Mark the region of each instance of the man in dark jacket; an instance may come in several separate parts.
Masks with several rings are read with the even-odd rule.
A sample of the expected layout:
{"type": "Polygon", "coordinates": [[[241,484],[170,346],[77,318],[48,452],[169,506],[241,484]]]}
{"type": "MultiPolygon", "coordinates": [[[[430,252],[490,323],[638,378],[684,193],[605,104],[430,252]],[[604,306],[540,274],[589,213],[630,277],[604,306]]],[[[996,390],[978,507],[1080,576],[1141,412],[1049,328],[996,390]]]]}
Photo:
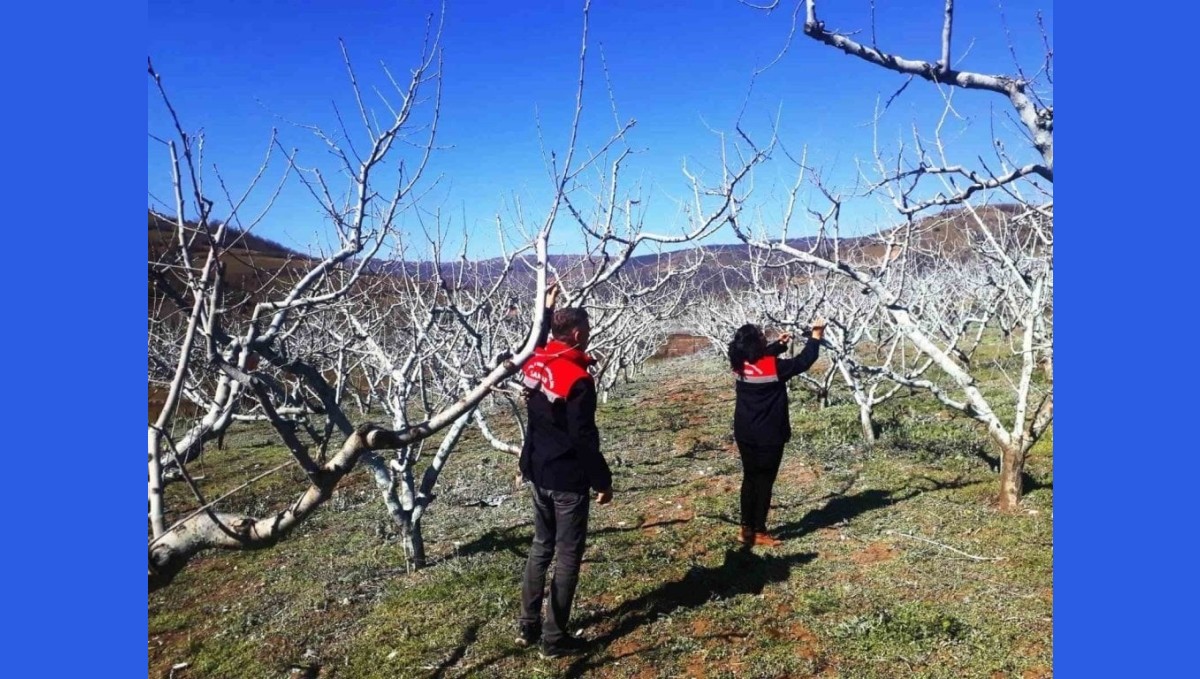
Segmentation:
{"type": "MultiPolygon", "coordinates": [[[[530,646],[541,637],[543,657],[556,657],[581,650],[584,641],[566,632],[586,539],[591,489],[597,490],[596,504],[606,504],[612,499],[611,472],[600,451],[595,416],[597,401],[595,382],[586,369],[593,361],[585,352],[591,333],[586,309],[566,308],[554,311],[550,325],[551,340],[538,348],[523,368],[523,383],[527,390],[528,426],[519,464],[523,479],[530,483],[534,513],[534,536],[524,573],[517,645],[530,646]],[[546,574],[552,559],[557,558],[550,586],[550,601],[543,626],[542,612],[546,574]]],[[[548,314],[554,299],[548,296],[548,314]]]]}
{"type": "Polygon", "coordinates": [[[729,357],[735,380],[736,401],[734,415],[734,435],[743,466],[743,479],[741,491],[741,525],[737,540],[743,544],[774,547],[782,543],[766,530],[766,521],[774,484],[781,464],[784,446],[791,438],[786,382],[793,377],[809,369],[817,359],[825,325],[822,320],[813,325],[811,336],[800,353],[794,358],[778,358],[786,349],[791,336],[786,332],[776,341],[768,344],[760,327],[749,323],[739,328],[729,346],[729,357]]]}

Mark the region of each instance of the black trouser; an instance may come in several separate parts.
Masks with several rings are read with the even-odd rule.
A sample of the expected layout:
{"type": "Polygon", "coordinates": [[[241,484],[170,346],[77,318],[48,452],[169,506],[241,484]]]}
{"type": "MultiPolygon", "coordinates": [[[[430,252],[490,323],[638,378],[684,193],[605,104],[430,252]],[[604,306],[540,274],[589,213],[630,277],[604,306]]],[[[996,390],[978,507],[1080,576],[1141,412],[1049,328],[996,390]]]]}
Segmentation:
{"type": "Polygon", "coordinates": [[[525,569],[522,587],[522,609],[520,622],[523,627],[533,627],[541,624],[546,572],[553,557],[557,559],[550,585],[550,602],[542,632],[543,641],[553,644],[565,637],[581,561],[586,544],[586,534],[591,494],[542,489],[530,483],[533,499],[535,532],[525,569]]]}
{"type": "Polygon", "coordinates": [[[782,444],[766,446],[739,441],[737,443],[743,467],[743,479],[741,489],[741,525],[747,529],[759,532],[766,532],[766,520],[771,501],[773,486],[781,464],[784,446],[782,444]]]}

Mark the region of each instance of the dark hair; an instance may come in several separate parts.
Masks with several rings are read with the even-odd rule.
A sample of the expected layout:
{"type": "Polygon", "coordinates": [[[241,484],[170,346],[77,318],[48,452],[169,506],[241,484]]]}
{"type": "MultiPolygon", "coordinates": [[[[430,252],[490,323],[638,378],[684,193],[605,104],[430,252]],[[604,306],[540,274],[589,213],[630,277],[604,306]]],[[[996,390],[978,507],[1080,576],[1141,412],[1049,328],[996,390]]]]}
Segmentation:
{"type": "Polygon", "coordinates": [[[766,339],[762,330],[756,325],[748,323],[737,329],[732,340],[728,346],[728,354],[732,370],[741,374],[745,362],[755,363],[766,353],[766,339]]]}
{"type": "Polygon", "coordinates": [[[579,327],[588,320],[588,314],[585,308],[579,307],[564,307],[556,310],[553,315],[551,325],[551,333],[557,339],[568,339],[572,331],[579,327]]]}

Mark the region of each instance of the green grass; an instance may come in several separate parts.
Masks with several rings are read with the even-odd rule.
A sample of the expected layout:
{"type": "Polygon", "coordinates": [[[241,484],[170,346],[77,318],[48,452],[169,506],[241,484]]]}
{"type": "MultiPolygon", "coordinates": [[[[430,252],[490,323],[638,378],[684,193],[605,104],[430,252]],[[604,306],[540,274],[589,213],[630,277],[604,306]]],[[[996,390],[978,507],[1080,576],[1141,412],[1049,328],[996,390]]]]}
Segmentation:
{"type": "MultiPolygon", "coordinates": [[[[901,398],[880,407],[881,438],[875,446],[861,446],[856,407],[843,401],[821,410],[799,393],[793,397],[793,440],[787,448],[769,521],[785,541],[779,549],[746,553],[734,547],[741,467],[729,435],[733,391],[718,360],[693,358],[654,362],[644,382],[620,387],[598,413],[604,449],[615,474],[614,504],[595,508],[573,619],[599,642],[580,658],[545,661],[512,645],[523,561],[532,534],[525,495],[511,485],[516,459],[492,451],[472,432],[445,469],[424,526],[431,567],[408,574],[402,549],[367,473],[357,469],[328,506],[270,551],[205,554],[193,562],[171,586],[149,596],[149,677],[167,677],[175,663],[189,663],[173,677],[517,677],[562,676],[641,677],[1049,677],[1052,663],[1052,432],[1032,450],[1026,470],[1032,483],[1019,512],[1001,515],[994,506],[998,480],[978,453],[996,454],[976,423],[947,415],[925,395],[901,398]],[[509,493],[499,507],[467,506],[473,499],[509,493]]],[[[210,452],[203,474],[206,494],[217,493],[287,457],[260,429],[229,437],[230,450],[210,452]]],[[[300,477],[290,469],[271,476],[227,501],[245,509],[277,508],[301,490],[300,477]]],[[[168,497],[186,511],[187,489],[172,487],[168,497]]]]}

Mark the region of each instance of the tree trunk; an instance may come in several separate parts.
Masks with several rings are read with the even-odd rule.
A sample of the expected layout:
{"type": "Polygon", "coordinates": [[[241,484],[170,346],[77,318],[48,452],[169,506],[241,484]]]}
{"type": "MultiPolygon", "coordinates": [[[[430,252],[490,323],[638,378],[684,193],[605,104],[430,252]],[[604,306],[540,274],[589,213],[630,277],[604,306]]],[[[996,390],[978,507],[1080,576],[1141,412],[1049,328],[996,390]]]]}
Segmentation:
{"type": "Polygon", "coordinates": [[[859,408],[860,422],[862,429],[864,439],[867,443],[872,444],[876,442],[875,427],[872,417],[872,405],[868,402],[859,402],[859,408]]]}
{"type": "Polygon", "coordinates": [[[159,437],[155,430],[151,427],[149,436],[148,485],[148,511],[152,532],[152,536],[157,538],[165,532],[162,473],[159,437]]]}
{"type": "Polygon", "coordinates": [[[1019,507],[1023,494],[1023,472],[1026,452],[1020,444],[1003,448],[1001,453],[999,507],[1003,511],[1013,511],[1019,507]]]}
{"type": "MultiPolygon", "coordinates": [[[[426,510],[435,497],[433,491],[440,473],[446,462],[469,423],[475,410],[474,407],[460,415],[448,429],[434,457],[424,472],[421,485],[415,496],[413,509],[410,515],[409,526],[405,532],[406,546],[414,568],[419,569],[426,565],[425,553],[421,528],[421,521],[426,510]]],[[[406,488],[412,488],[411,466],[405,477],[406,488]]]]}
{"type": "MultiPolygon", "coordinates": [[[[378,455],[368,454],[363,456],[364,464],[372,471],[377,485],[380,489],[389,513],[399,526],[402,545],[411,568],[416,570],[426,566],[426,558],[421,527],[421,522],[425,512],[435,497],[433,490],[440,473],[476,410],[472,407],[456,419],[449,428],[434,457],[424,472],[421,485],[417,488],[411,461],[392,460],[390,464],[378,455]]],[[[406,450],[401,457],[408,460],[408,454],[406,450]]]]}
{"type": "Polygon", "coordinates": [[[426,562],[426,558],[420,522],[410,523],[402,528],[402,536],[405,552],[408,557],[412,568],[417,569],[425,568],[426,562]]]}

